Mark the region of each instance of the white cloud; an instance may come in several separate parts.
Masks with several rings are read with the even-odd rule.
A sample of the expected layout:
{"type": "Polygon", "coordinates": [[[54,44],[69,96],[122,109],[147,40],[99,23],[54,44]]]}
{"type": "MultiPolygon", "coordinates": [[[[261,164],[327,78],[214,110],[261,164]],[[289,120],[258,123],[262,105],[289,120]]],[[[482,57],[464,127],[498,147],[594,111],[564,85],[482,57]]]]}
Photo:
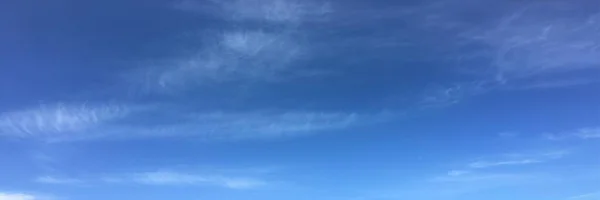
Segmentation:
{"type": "Polygon", "coordinates": [[[559,151],[552,151],[539,153],[517,154],[506,154],[501,156],[495,160],[479,161],[473,162],[466,165],[470,168],[478,169],[479,168],[486,168],[508,166],[513,166],[526,165],[537,164],[547,162],[553,160],[560,159],[569,154],[569,151],[561,150],[559,151]]]}
{"type": "MultiPolygon", "coordinates": [[[[541,4],[526,8],[522,11],[504,19],[497,29],[489,31],[484,37],[486,42],[498,49],[494,64],[501,76],[518,78],[542,74],[553,73],[589,68],[600,68],[600,51],[596,51],[600,46],[600,38],[597,34],[600,30],[599,15],[590,15],[581,18],[565,16],[563,9],[570,5],[550,4],[541,4]],[[555,13],[550,16],[546,13],[555,13]]],[[[567,9],[569,13],[578,11],[567,9]]]]}
{"type": "Polygon", "coordinates": [[[547,133],[543,135],[545,139],[557,141],[561,140],[572,139],[600,139],[600,128],[598,127],[594,127],[590,128],[584,128],[572,131],[565,132],[561,133],[547,133]]]}
{"type": "Polygon", "coordinates": [[[583,128],[585,129],[581,129],[576,132],[575,135],[576,136],[582,139],[600,139],[600,128],[583,128]]]}
{"type": "Polygon", "coordinates": [[[470,171],[462,170],[453,170],[449,172],[448,171],[448,176],[460,176],[471,173],[470,171]]]}
{"type": "Polygon", "coordinates": [[[579,86],[593,84],[598,82],[598,80],[586,79],[561,79],[557,80],[549,80],[537,81],[516,86],[514,89],[522,90],[535,89],[550,89],[563,88],[567,88],[575,86],[579,86]]]}
{"type": "Polygon", "coordinates": [[[595,200],[600,198],[600,192],[592,192],[594,193],[589,193],[575,196],[567,198],[569,199],[567,200],[595,200]]]}
{"type": "Polygon", "coordinates": [[[300,112],[286,112],[288,113],[273,114],[263,113],[235,114],[217,113],[213,114],[196,116],[198,122],[209,124],[216,133],[221,132],[224,134],[230,134],[230,137],[245,138],[265,138],[297,135],[310,133],[316,131],[346,128],[360,122],[362,116],[352,113],[322,113],[300,112]]]}
{"type": "Polygon", "coordinates": [[[543,161],[531,159],[527,159],[523,160],[517,160],[497,161],[490,162],[486,161],[482,161],[474,162],[469,164],[468,167],[473,168],[485,168],[501,166],[518,165],[525,165],[539,163],[543,162],[543,161]]]}
{"type": "Polygon", "coordinates": [[[124,116],[128,112],[123,106],[109,105],[68,104],[58,104],[49,106],[43,105],[38,108],[34,108],[18,111],[4,113],[0,114],[0,134],[8,136],[29,137],[59,137],[66,136],[88,130],[107,122],[124,116]]]}
{"type": "Polygon", "coordinates": [[[0,192],[0,200],[37,200],[40,198],[36,198],[36,196],[30,194],[18,193],[4,193],[0,192]]]}
{"type": "Polygon", "coordinates": [[[130,181],[135,183],[153,185],[169,185],[173,186],[182,185],[210,185],[224,187],[232,189],[251,189],[263,186],[267,183],[260,180],[247,178],[227,177],[222,176],[206,175],[187,173],[183,173],[163,171],[158,171],[156,172],[139,173],[133,175],[129,178],[122,178],[121,180],[126,182],[130,181]]]}
{"type": "Polygon", "coordinates": [[[183,10],[212,15],[220,17],[229,20],[239,21],[244,20],[250,20],[284,24],[297,24],[307,20],[317,20],[325,14],[331,12],[331,8],[328,4],[316,3],[311,1],[289,0],[215,0],[210,4],[193,0],[185,0],[177,4],[176,8],[183,10]]]}
{"type": "Polygon", "coordinates": [[[505,132],[502,132],[498,133],[498,136],[502,138],[514,138],[519,136],[519,133],[518,132],[514,132],[509,131],[505,132]]]}
{"type": "Polygon", "coordinates": [[[83,183],[83,181],[78,179],[66,178],[60,178],[49,176],[43,176],[35,179],[35,182],[49,184],[78,184],[83,183]]]}
{"type": "Polygon", "coordinates": [[[468,174],[454,175],[450,174],[446,176],[435,177],[430,181],[435,182],[442,182],[446,183],[451,182],[459,183],[482,182],[516,182],[520,180],[524,180],[532,177],[528,175],[518,174],[493,174],[471,173],[466,173],[468,174]]]}
{"type": "Polygon", "coordinates": [[[185,113],[185,117],[173,123],[131,126],[126,127],[120,126],[113,127],[111,130],[104,130],[103,133],[108,137],[179,137],[183,136],[196,137],[208,140],[235,139],[265,139],[306,135],[328,130],[344,129],[352,126],[376,121],[383,117],[372,115],[361,115],[353,113],[330,113],[308,112],[285,112],[281,113],[263,112],[237,113],[230,113],[217,112],[213,113],[185,113]]]}
{"type": "Polygon", "coordinates": [[[79,107],[69,106],[46,107],[18,112],[3,114],[0,121],[0,133],[5,136],[44,140],[50,142],[59,142],[81,140],[104,139],[129,139],[159,137],[195,137],[208,140],[247,139],[264,139],[305,135],[317,133],[321,131],[342,129],[362,124],[374,122],[386,118],[381,114],[369,114],[297,111],[281,112],[203,112],[187,111],[190,109],[182,109],[176,112],[173,107],[157,106],[139,106],[135,108],[125,109],[121,107],[92,107],[83,105],[79,107]],[[148,116],[153,116],[152,123],[148,123],[148,116]]]}
{"type": "Polygon", "coordinates": [[[188,89],[210,84],[238,81],[278,81],[295,76],[290,70],[304,70],[294,68],[303,57],[307,56],[306,45],[302,44],[292,35],[278,31],[270,32],[259,30],[233,30],[224,32],[214,38],[215,40],[204,46],[198,51],[191,55],[182,56],[173,60],[170,64],[141,70],[133,71],[131,75],[126,76],[127,80],[133,78],[135,84],[147,92],[169,92],[188,89]]]}
{"type": "MultiPolygon", "coordinates": [[[[546,89],[571,87],[597,83],[600,79],[596,74],[600,73],[600,15],[597,11],[587,10],[582,1],[569,1],[535,2],[524,4],[501,1],[472,1],[467,3],[462,1],[441,1],[433,0],[413,8],[414,12],[406,13],[418,23],[416,26],[432,32],[442,33],[451,38],[439,43],[445,47],[439,49],[452,49],[457,53],[448,53],[438,57],[447,56],[453,58],[461,68],[456,70],[462,75],[469,74],[483,82],[495,82],[491,89],[546,89]],[[479,20],[475,23],[471,20],[466,20],[465,14],[480,10],[481,6],[493,6],[498,8],[497,12],[487,13],[485,19],[479,20]]],[[[448,87],[450,92],[458,95],[439,95],[441,99],[452,104],[469,95],[465,93],[459,94],[452,90],[458,88],[448,87]]]]}
{"type": "MultiPolygon", "coordinates": [[[[487,73],[488,78],[502,82],[546,76],[560,77],[564,72],[600,69],[600,35],[600,15],[597,11],[587,10],[582,1],[569,1],[535,2],[525,4],[495,1],[486,1],[470,2],[469,6],[465,6],[465,2],[459,1],[435,1],[431,4],[417,9],[422,12],[414,12],[424,21],[426,26],[455,35],[455,45],[449,48],[462,48],[466,47],[475,50],[472,52],[460,51],[458,57],[462,59],[491,59],[491,65],[481,65],[479,61],[476,67],[484,69],[474,69],[475,71],[487,73]],[[464,20],[464,14],[479,8],[485,4],[497,7],[499,12],[489,13],[488,17],[477,23],[470,21],[464,20]],[[485,48],[471,48],[474,44],[485,48]]],[[[554,84],[542,84],[538,87],[554,87],[554,84]]],[[[562,82],[560,86],[574,84],[562,82]]]]}
{"type": "Polygon", "coordinates": [[[452,105],[458,103],[465,98],[485,93],[493,89],[497,86],[497,83],[488,81],[477,81],[473,82],[459,84],[455,84],[451,86],[447,87],[439,88],[428,92],[424,96],[420,101],[420,105],[426,107],[440,107],[452,105]]]}
{"type": "Polygon", "coordinates": [[[247,20],[260,21],[260,23],[293,25],[271,29],[255,28],[239,28],[219,31],[213,35],[205,35],[200,39],[208,41],[197,49],[201,49],[191,55],[183,55],[176,58],[169,64],[160,64],[160,66],[149,69],[137,70],[126,76],[127,81],[132,81],[137,88],[141,87],[144,92],[164,92],[169,93],[177,90],[193,88],[201,85],[237,81],[276,81],[285,80],[291,77],[313,74],[309,69],[295,69],[291,72],[292,68],[299,65],[298,61],[308,56],[308,49],[309,45],[302,42],[302,32],[295,25],[312,18],[321,20],[323,15],[329,11],[328,6],[311,3],[307,1],[287,0],[229,0],[206,2],[200,2],[192,0],[185,0],[177,4],[177,8],[214,15],[230,20],[247,20]]]}

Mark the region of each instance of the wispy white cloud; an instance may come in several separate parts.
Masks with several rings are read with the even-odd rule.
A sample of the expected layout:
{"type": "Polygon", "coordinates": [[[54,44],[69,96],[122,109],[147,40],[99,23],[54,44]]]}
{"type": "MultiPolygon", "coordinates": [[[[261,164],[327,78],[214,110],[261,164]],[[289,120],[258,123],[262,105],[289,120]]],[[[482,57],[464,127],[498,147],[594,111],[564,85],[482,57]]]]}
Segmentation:
{"type": "Polygon", "coordinates": [[[208,186],[214,186],[232,189],[253,189],[268,185],[268,182],[262,179],[248,177],[250,176],[255,177],[265,174],[260,174],[244,172],[224,172],[217,170],[209,170],[205,172],[174,171],[168,170],[160,170],[156,171],[149,171],[128,173],[93,175],[87,175],[86,178],[60,178],[49,176],[42,176],[33,180],[38,183],[74,186],[86,185],[87,186],[97,186],[105,184],[110,184],[127,185],[136,184],[154,186],[197,186],[201,187],[208,186]]]}
{"type": "Polygon", "coordinates": [[[149,185],[164,186],[218,186],[233,189],[254,189],[266,185],[267,183],[261,180],[249,178],[231,177],[210,175],[206,175],[190,173],[185,173],[165,171],[152,172],[138,173],[130,175],[118,177],[118,178],[113,177],[109,180],[120,180],[118,181],[110,181],[107,183],[133,183],[149,185]]]}
{"type": "Polygon", "coordinates": [[[568,200],[591,200],[600,199],[600,192],[592,192],[594,193],[589,193],[575,196],[569,197],[568,200]]]}
{"type": "Polygon", "coordinates": [[[140,77],[141,83],[145,90],[154,91],[170,91],[181,89],[192,88],[206,84],[248,80],[258,81],[274,81],[283,79],[285,72],[289,71],[296,61],[306,55],[305,46],[288,34],[280,32],[267,32],[260,30],[237,30],[233,31],[226,31],[217,37],[215,43],[207,45],[195,54],[176,59],[168,66],[162,66],[158,68],[153,68],[143,73],[136,71],[140,77]]]}
{"type": "Polygon", "coordinates": [[[468,166],[471,168],[485,168],[501,166],[520,165],[525,165],[532,164],[541,163],[544,161],[531,159],[526,159],[524,160],[516,160],[496,161],[491,161],[493,162],[485,161],[481,161],[470,163],[468,166]]]}
{"type": "Polygon", "coordinates": [[[0,192],[0,200],[37,200],[41,199],[35,196],[31,194],[19,193],[6,193],[0,192]]]}
{"type": "Polygon", "coordinates": [[[600,139],[600,128],[598,127],[594,127],[590,128],[584,128],[572,131],[565,132],[561,133],[548,133],[544,134],[544,139],[559,141],[557,140],[576,139],[600,139]]]}
{"type": "Polygon", "coordinates": [[[407,197],[414,199],[460,199],[468,197],[470,195],[491,189],[512,187],[519,186],[524,186],[530,184],[535,184],[544,181],[548,178],[537,174],[509,173],[484,173],[468,172],[470,173],[451,174],[433,177],[420,182],[414,183],[409,186],[395,187],[385,190],[378,189],[376,192],[369,195],[363,199],[403,199],[407,197]]]}
{"type": "Polygon", "coordinates": [[[448,87],[443,87],[428,91],[421,99],[419,105],[425,107],[440,107],[452,105],[458,103],[462,100],[469,97],[482,94],[494,89],[497,87],[497,83],[492,81],[476,81],[467,83],[455,84],[448,87]]]}
{"type": "Polygon", "coordinates": [[[469,168],[478,169],[494,167],[511,166],[527,165],[536,164],[547,162],[553,160],[560,159],[569,154],[569,151],[562,150],[558,151],[552,151],[540,153],[516,154],[506,154],[495,160],[483,160],[470,163],[467,165],[469,168]]]}
{"type": "Polygon", "coordinates": [[[307,20],[317,20],[325,14],[331,12],[331,8],[329,4],[310,1],[288,0],[225,0],[219,1],[215,0],[209,3],[192,0],[185,0],[176,4],[176,8],[188,11],[216,16],[228,20],[233,20],[237,21],[246,20],[262,21],[275,23],[292,24],[297,24],[307,20]]]}
{"type": "MultiPolygon", "coordinates": [[[[497,29],[489,31],[483,36],[484,40],[498,49],[494,64],[497,68],[499,75],[507,78],[514,77],[518,78],[543,74],[590,68],[598,68],[600,64],[600,52],[596,50],[600,47],[600,38],[597,34],[600,30],[600,22],[597,15],[589,15],[582,17],[565,16],[564,10],[570,6],[569,4],[545,4],[531,6],[502,20],[497,29]],[[555,13],[552,17],[546,13],[555,13]]],[[[577,12],[577,10],[567,9],[567,13],[577,12]]]]}
{"type": "Polygon", "coordinates": [[[296,68],[301,60],[309,56],[310,45],[303,40],[303,31],[296,26],[305,20],[316,19],[322,20],[324,14],[330,11],[329,6],[307,1],[287,0],[233,0],[202,2],[191,0],[183,0],[175,6],[180,9],[213,15],[232,21],[227,23],[250,20],[258,22],[267,26],[276,25],[286,25],[275,28],[240,28],[215,31],[212,35],[203,35],[202,40],[209,41],[197,47],[198,51],[187,55],[178,56],[169,64],[160,64],[156,67],[152,67],[134,71],[127,74],[126,79],[133,82],[136,88],[141,88],[145,92],[171,92],[183,89],[187,89],[209,84],[237,81],[274,81],[285,80],[292,77],[313,74],[311,70],[296,68]]]}
{"type": "MultiPolygon", "coordinates": [[[[521,3],[490,1],[467,2],[459,1],[435,1],[426,1],[405,14],[417,23],[416,27],[422,27],[426,30],[445,33],[452,39],[440,44],[449,49],[461,49],[444,55],[450,57],[455,57],[456,62],[461,63],[456,70],[462,74],[472,75],[472,78],[494,85],[486,90],[509,89],[527,90],[532,89],[546,89],[572,87],[600,82],[599,76],[586,76],[600,73],[600,17],[597,11],[585,10],[584,1],[564,1],[521,3]],[[463,15],[481,7],[491,5],[497,7],[499,12],[489,13],[485,19],[476,23],[466,19],[463,15]],[[585,76],[575,76],[582,73],[585,76]]],[[[468,92],[458,92],[466,89],[452,85],[440,90],[437,95],[429,95],[426,99],[431,102],[440,102],[444,105],[453,104],[472,95],[468,92]]]]}
{"type": "Polygon", "coordinates": [[[600,139],[600,128],[585,128],[578,130],[575,134],[575,136],[580,138],[583,139],[600,139]]]}
{"type": "Polygon", "coordinates": [[[37,108],[33,108],[20,111],[0,113],[0,135],[24,137],[60,137],[91,129],[102,124],[122,117],[128,113],[125,107],[114,105],[69,104],[59,104],[55,105],[43,105],[37,108]]]}
{"type": "Polygon", "coordinates": [[[35,182],[49,184],[81,184],[85,182],[83,181],[78,179],[68,178],[59,178],[51,176],[41,176],[43,177],[39,177],[34,180],[35,182]]]}
{"type": "Polygon", "coordinates": [[[460,176],[471,173],[470,171],[464,170],[453,170],[447,173],[449,174],[446,175],[451,176],[460,176]]]}
{"type": "Polygon", "coordinates": [[[455,182],[459,183],[472,182],[502,182],[507,181],[509,182],[522,180],[527,179],[531,177],[530,175],[520,174],[510,174],[488,173],[463,173],[459,175],[455,174],[450,174],[446,176],[442,176],[436,177],[431,180],[434,182],[455,182]]]}
{"type": "Polygon", "coordinates": [[[576,86],[580,86],[598,83],[599,80],[587,79],[561,79],[557,80],[548,80],[536,81],[528,83],[521,84],[514,87],[512,88],[520,90],[539,89],[551,89],[564,88],[568,88],[576,86]]]}
{"type": "Polygon", "coordinates": [[[34,109],[1,114],[0,119],[0,134],[9,137],[18,137],[30,139],[37,139],[52,142],[98,139],[127,139],[161,137],[195,137],[206,140],[271,138],[288,137],[312,134],[328,130],[342,129],[362,124],[374,122],[385,119],[384,114],[369,114],[301,111],[273,112],[264,111],[250,112],[217,112],[173,111],[171,107],[159,106],[139,106],[139,108],[116,106],[105,106],[93,107],[85,105],[75,106],[67,106],[59,105],[51,107],[44,106],[39,109],[34,109]],[[147,116],[156,116],[153,123],[147,123],[147,116]]]}
{"type": "Polygon", "coordinates": [[[519,136],[519,133],[518,132],[506,131],[504,132],[502,132],[498,133],[498,136],[502,138],[514,138],[519,136]]]}
{"type": "Polygon", "coordinates": [[[213,113],[185,113],[185,117],[174,123],[166,123],[157,125],[117,126],[104,131],[107,137],[177,137],[186,136],[209,140],[250,139],[271,139],[275,138],[299,136],[317,133],[322,131],[342,129],[362,124],[374,122],[381,120],[385,117],[374,115],[362,115],[354,113],[298,112],[261,112],[235,113],[215,112],[213,113]]]}

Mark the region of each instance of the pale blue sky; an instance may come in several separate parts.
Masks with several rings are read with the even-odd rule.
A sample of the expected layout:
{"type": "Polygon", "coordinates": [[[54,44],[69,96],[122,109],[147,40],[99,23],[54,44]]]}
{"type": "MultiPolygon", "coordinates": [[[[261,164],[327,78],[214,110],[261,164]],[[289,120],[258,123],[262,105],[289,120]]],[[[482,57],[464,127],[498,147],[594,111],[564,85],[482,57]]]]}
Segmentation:
{"type": "Polygon", "coordinates": [[[0,8],[0,109],[0,200],[99,200],[108,199],[159,200],[164,199],[203,200],[316,200],[492,200],[497,199],[600,200],[600,70],[600,2],[593,0],[558,1],[490,0],[367,1],[317,0],[177,0],[25,1],[3,2],[0,8]]]}

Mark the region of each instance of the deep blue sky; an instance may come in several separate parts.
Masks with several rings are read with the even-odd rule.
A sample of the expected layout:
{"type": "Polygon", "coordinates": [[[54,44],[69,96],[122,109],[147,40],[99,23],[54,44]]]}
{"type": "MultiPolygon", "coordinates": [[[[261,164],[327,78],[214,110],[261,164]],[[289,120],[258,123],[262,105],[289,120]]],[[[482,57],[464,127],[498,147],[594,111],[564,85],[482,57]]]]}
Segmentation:
{"type": "Polygon", "coordinates": [[[600,2],[591,0],[555,1],[430,0],[426,1],[254,0],[46,1],[1,2],[0,10],[0,200],[190,199],[335,200],[451,200],[508,199],[589,200],[600,199],[600,94],[600,2]]]}

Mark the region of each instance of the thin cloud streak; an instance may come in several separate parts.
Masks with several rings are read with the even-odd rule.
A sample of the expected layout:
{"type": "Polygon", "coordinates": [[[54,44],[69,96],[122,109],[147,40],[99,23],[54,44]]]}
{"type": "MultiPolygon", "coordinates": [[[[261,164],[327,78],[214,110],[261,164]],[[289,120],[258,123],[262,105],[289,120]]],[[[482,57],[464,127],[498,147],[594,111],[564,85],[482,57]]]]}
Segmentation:
{"type": "Polygon", "coordinates": [[[323,20],[319,18],[328,13],[331,12],[331,8],[328,4],[318,3],[310,1],[288,0],[213,0],[211,3],[201,2],[194,0],[184,0],[175,5],[175,8],[186,11],[202,14],[207,14],[227,20],[236,21],[261,21],[280,24],[295,25],[310,20],[323,20]]]}
{"type": "Polygon", "coordinates": [[[286,33],[248,30],[236,30],[234,31],[227,31],[218,36],[216,43],[210,44],[195,54],[176,59],[170,66],[155,68],[136,76],[141,76],[143,90],[165,92],[183,90],[209,84],[215,84],[234,81],[269,81],[282,79],[282,75],[292,67],[304,54],[306,47],[286,33]]]}
{"type": "Polygon", "coordinates": [[[563,150],[561,151],[553,151],[541,153],[527,154],[509,154],[503,155],[501,159],[489,161],[478,161],[470,163],[467,165],[469,168],[478,169],[495,167],[510,166],[529,165],[534,164],[538,164],[546,162],[553,160],[560,159],[569,154],[569,152],[563,150]]]}
{"type": "Polygon", "coordinates": [[[0,114],[0,135],[8,136],[27,137],[32,137],[37,138],[42,137],[67,136],[74,133],[88,130],[104,123],[124,117],[129,112],[124,106],[110,105],[67,104],[58,104],[49,106],[43,105],[38,108],[33,108],[20,111],[10,112],[0,114]]]}
{"type": "Polygon", "coordinates": [[[6,193],[0,192],[0,200],[40,200],[40,198],[38,198],[35,196],[30,194],[20,193],[6,193]]]}
{"type": "Polygon", "coordinates": [[[130,181],[135,183],[151,185],[167,185],[171,186],[186,185],[210,185],[219,186],[231,189],[252,189],[260,187],[266,185],[266,182],[260,180],[245,178],[239,178],[216,176],[208,176],[196,174],[186,173],[182,173],[162,171],[153,172],[141,173],[132,175],[130,181]]]}
{"type": "Polygon", "coordinates": [[[66,178],[60,178],[49,176],[43,176],[35,179],[34,181],[38,183],[51,184],[81,184],[85,182],[83,181],[78,179],[66,178]]]}
{"type": "Polygon", "coordinates": [[[178,3],[175,7],[181,10],[197,13],[213,15],[226,20],[230,23],[249,20],[257,22],[268,27],[274,26],[278,28],[242,28],[221,30],[216,34],[204,37],[215,39],[200,47],[196,53],[179,57],[169,64],[142,70],[135,70],[127,76],[128,82],[134,82],[134,88],[140,89],[144,92],[170,93],[211,84],[245,81],[281,81],[295,76],[296,72],[300,70],[297,76],[302,76],[311,72],[303,72],[303,69],[291,69],[299,65],[299,61],[309,56],[310,45],[302,41],[302,31],[297,27],[306,20],[317,19],[323,20],[323,15],[331,11],[327,5],[314,4],[307,1],[285,0],[232,0],[205,2],[186,0],[178,3]]]}
{"type": "Polygon", "coordinates": [[[65,109],[35,110],[5,114],[0,129],[4,136],[38,140],[50,142],[63,142],[84,140],[119,139],[136,139],[170,137],[191,137],[203,140],[232,140],[255,139],[272,139],[308,135],[331,130],[339,130],[363,124],[375,123],[387,119],[385,114],[371,114],[299,111],[275,112],[203,112],[187,111],[175,112],[168,107],[160,106],[139,106],[139,109],[113,109],[65,109]],[[147,116],[156,116],[152,123],[147,122],[147,116]]]}
{"type": "Polygon", "coordinates": [[[501,166],[520,165],[524,165],[540,163],[544,162],[540,160],[526,159],[524,160],[512,160],[506,161],[488,162],[484,161],[476,162],[469,164],[468,167],[473,168],[485,168],[501,166]]]}
{"type": "Polygon", "coordinates": [[[590,140],[593,139],[600,139],[600,127],[593,127],[589,128],[582,128],[577,130],[560,133],[547,133],[543,135],[544,138],[548,140],[558,141],[572,139],[590,140]]]}
{"type": "Polygon", "coordinates": [[[594,193],[589,193],[575,196],[567,198],[569,199],[567,200],[594,200],[600,198],[600,192],[592,192],[594,193]]]}
{"type": "Polygon", "coordinates": [[[582,9],[585,1],[566,2],[562,1],[529,3],[525,5],[506,2],[482,1],[471,2],[455,1],[439,1],[433,0],[411,8],[403,15],[415,20],[415,26],[427,31],[447,33],[454,40],[447,40],[441,44],[451,49],[462,49],[454,54],[448,54],[460,67],[456,71],[471,75],[475,82],[487,83],[482,92],[472,92],[461,84],[447,83],[447,87],[441,89],[435,94],[426,95],[424,99],[425,105],[443,106],[455,104],[466,98],[489,91],[500,90],[522,90],[563,88],[594,84],[600,80],[597,75],[574,80],[574,74],[600,74],[600,17],[600,13],[582,9]],[[496,6],[500,12],[489,13],[486,18],[476,23],[464,20],[464,13],[479,12],[471,10],[487,4],[496,6]]]}
{"type": "Polygon", "coordinates": [[[213,113],[186,113],[184,117],[177,122],[151,125],[137,125],[108,127],[104,132],[106,137],[138,138],[157,137],[194,137],[203,140],[231,140],[254,139],[273,139],[285,137],[293,137],[318,133],[323,131],[343,129],[367,123],[376,122],[384,118],[376,115],[361,115],[353,113],[331,113],[309,112],[287,112],[279,113],[261,112],[239,113],[226,113],[217,112],[213,113]]]}

